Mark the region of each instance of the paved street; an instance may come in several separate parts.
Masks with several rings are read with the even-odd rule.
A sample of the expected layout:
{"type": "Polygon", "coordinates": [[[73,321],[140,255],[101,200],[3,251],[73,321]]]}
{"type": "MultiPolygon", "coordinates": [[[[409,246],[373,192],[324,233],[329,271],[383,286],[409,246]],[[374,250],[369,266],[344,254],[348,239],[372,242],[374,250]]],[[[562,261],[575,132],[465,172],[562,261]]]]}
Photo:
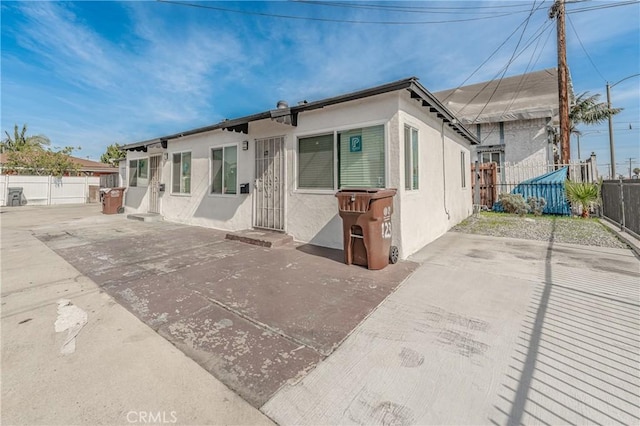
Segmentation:
{"type": "Polygon", "coordinates": [[[223,240],[220,232],[166,223],[139,223],[117,215],[105,216],[94,206],[33,207],[2,209],[2,424],[127,424],[160,415],[179,424],[268,424],[270,418],[280,424],[637,424],[640,420],[640,289],[640,261],[628,250],[450,233],[423,249],[409,261],[378,273],[343,265],[335,252],[300,246],[281,249],[265,249],[223,240]],[[70,318],[86,319],[81,329],[64,328],[70,318]],[[420,266],[400,284],[416,265],[420,266]]]}

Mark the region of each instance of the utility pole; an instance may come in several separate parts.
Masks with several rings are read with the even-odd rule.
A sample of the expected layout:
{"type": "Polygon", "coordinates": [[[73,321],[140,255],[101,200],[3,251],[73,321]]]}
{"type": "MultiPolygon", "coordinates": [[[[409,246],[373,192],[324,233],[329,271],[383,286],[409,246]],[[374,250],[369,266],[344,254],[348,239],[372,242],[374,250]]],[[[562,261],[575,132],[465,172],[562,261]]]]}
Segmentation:
{"type": "MultiPolygon", "coordinates": [[[[612,179],[616,179],[615,155],[614,139],[613,126],[613,122],[612,117],[613,116],[609,115],[608,120],[609,140],[610,148],[611,170],[612,179]]],[[[607,103],[609,110],[611,108],[610,85],[608,81],[606,84],[607,103]]]]}
{"type": "Polygon", "coordinates": [[[551,8],[549,14],[550,19],[556,18],[557,28],[557,43],[558,65],[558,83],[559,105],[560,141],[561,163],[569,164],[570,158],[570,134],[569,111],[568,80],[568,69],[566,57],[566,42],[565,19],[565,0],[555,0],[554,4],[551,8]]]}
{"type": "Polygon", "coordinates": [[[629,158],[629,177],[631,180],[632,176],[632,163],[635,158],[629,158]]]}

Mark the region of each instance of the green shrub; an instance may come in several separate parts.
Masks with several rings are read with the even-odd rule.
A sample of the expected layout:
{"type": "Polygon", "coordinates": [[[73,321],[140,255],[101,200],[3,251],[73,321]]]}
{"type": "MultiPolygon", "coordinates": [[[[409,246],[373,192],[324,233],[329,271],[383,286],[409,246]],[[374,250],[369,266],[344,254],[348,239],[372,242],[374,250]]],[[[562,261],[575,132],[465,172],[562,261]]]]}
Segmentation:
{"type": "Polygon", "coordinates": [[[600,196],[600,186],[598,183],[578,182],[566,181],[565,186],[566,194],[569,201],[575,206],[580,206],[582,210],[582,217],[586,218],[589,217],[589,212],[590,208],[599,204],[600,196]]]}
{"type": "Polygon", "coordinates": [[[542,197],[530,197],[527,199],[528,209],[529,207],[529,212],[533,213],[535,216],[541,216],[546,205],[546,200],[542,197]]]}
{"type": "Polygon", "coordinates": [[[528,213],[528,207],[522,195],[520,194],[515,194],[503,193],[499,195],[499,201],[506,212],[513,213],[523,216],[528,213]]]}

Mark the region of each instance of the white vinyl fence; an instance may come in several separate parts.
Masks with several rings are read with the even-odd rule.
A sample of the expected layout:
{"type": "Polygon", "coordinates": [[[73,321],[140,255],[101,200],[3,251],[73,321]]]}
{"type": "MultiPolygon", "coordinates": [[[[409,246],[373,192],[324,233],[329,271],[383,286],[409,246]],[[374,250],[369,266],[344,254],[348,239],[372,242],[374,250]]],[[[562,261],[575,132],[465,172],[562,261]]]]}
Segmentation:
{"type": "Polygon", "coordinates": [[[0,205],[4,206],[16,204],[17,198],[18,188],[22,188],[22,197],[20,201],[21,205],[83,204],[90,202],[90,185],[94,192],[100,185],[100,177],[69,177],[37,176],[9,175],[0,175],[0,205]]]}

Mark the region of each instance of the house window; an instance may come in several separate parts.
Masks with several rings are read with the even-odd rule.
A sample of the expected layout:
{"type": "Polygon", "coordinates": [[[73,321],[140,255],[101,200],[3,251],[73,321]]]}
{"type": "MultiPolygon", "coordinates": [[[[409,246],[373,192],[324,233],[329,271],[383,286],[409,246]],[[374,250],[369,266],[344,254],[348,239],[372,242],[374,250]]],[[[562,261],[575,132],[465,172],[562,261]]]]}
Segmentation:
{"type": "Polygon", "coordinates": [[[405,190],[417,190],[418,188],[419,175],[418,170],[419,164],[418,141],[418,130],[409,126],[405,126],[404,131],[404,141],[405,163],[405,190]]]}
{"type": "Polygon", "coordinates": [[[212,155],[212,171],[211,194],[237,194],[237,145],[220,148],[211,149],[212,155]]]}
{"type": "Polygon", "coordinates": [[[482,152],[481,157],[481,162],[484,163],[488,163],[493,162],[497,163],[497,172],[500,173],[501,171],[502,158],[502,154],[499,150],[494,152],[482,152]]]}
{"type": "Polygon", "coordinates": [[[304,138],[300,138],[298,142],[298,188],[305,189],[321,189],[334,190],[334,134],[327,134],[318,136],[304,138]]]}
{"type": "Polygon", "coordinates": [[[138,159],[136,160],[129,160],[129,187],[148,186],[148,159],[138,159]]]}
{"type": "Polygon", "coordinates": [[[181,194],[190,194],[191,164],[191,152],[184,152],[182,153],[174,153],[172,159],[172,193],[181,194]]]}
{"type": "Polygon", "coordinates": [[[338,132],[339,187],[371,187],[375,188],[384,187],[385,183],[385,158],[384,125],[338,132]]]}
{"type": "Polygon", "coordinates": [[[466,188],[466,172],[467,168],[466,153],[463,151],[461,151],[460,161],[461,171],[461,186],[462,188],[466,188]]]}
{"type": "Polygon", "coordinates": [[[500,122],[499,125],[499,132],[500,144],[504,144],[505,143],[504,138],[504,122],[500,122]]]}

